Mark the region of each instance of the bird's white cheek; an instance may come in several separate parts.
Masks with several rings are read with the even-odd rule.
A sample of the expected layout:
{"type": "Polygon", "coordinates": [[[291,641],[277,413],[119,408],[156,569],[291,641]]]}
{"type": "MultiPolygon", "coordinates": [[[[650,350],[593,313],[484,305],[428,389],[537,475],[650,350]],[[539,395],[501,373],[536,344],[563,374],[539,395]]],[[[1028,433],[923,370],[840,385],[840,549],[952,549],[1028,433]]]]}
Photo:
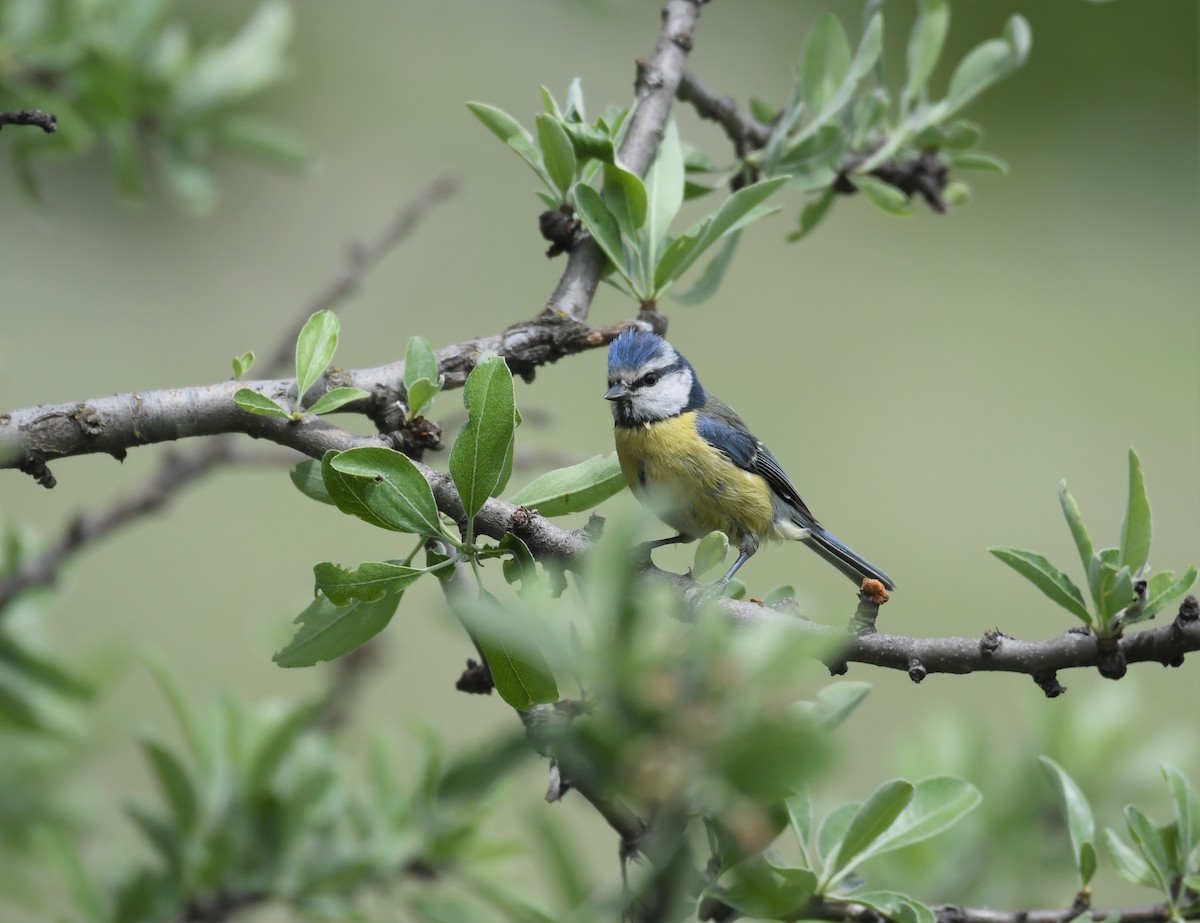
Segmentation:
{"type": "Polygon", "coordinates": [[[684,369],[665,377],[652,387],[640,389],[635,400],[635,406],[639,417],[646,419],[664,419],[679,414],[688,405],[693,383],[693,377],[690,371],[684,369]]]}

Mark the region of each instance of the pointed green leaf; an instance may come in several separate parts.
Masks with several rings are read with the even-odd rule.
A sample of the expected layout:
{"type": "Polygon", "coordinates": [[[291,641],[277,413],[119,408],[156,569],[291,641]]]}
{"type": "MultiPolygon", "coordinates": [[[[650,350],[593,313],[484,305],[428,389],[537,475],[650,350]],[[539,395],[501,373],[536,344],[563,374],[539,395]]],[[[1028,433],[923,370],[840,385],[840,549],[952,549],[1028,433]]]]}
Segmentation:
{"type": "Polygon", "coordinates": [[[1165,572],[1169,581],[1160,589],[1153,590],[1146,603],[1145,612],[1150,615],[1162,610],[1176,599],[1183,596],[1194,584],[1198,576],[1197,567],[1190,566],[1178,580],[1169,583],[1170,572],[1165,572]]]}
{"type": "Polygon", "coordinates": [[[185,835],[194,829],[198,815],[198,798],[195,784],[182,764],[165,746],[152,739],[142,739],[141,746],[161,791],[172,812],[176,825],[185,835]]]}
{"type": "Polygon", "coordinates": [[[315,586],[333,605],[344,606],[355,600],[368,603],[377,601],[389,594],[397,594],[405,589],[424,574],[424,570],[386,562],[365,562],[355,569],[350,570],[329,562],[323,562],[314,566],[315,586]]]}
{"type": "Polygon", "coordinates": [[[412,462],[403,454],[387,448],[370,446],[348,450],[329,457],[327,466],[323,459],[323,471],[326,487],[340,509],[387,529],[436,536],[441,534],[441,524],[432,491],[428,483],[412,462]]]}
{"type": "Polygon", "coordinates": [[[605,164],[603,197],[616,220],[624,237],[632,244],[638,237],[638,233],[646,224],[649,205],[647,190],[641,178],[617,164],[605,164]]]}
{"type": "Polygon", "coordinates": [[[949,159],[952,166],[958,168],[999,175],[1007,175],[1009,171],[1008,163],[994,155],[979,151],[958,151],[950,154],[949,159]]]}
{"type": "Polygon", "coordinates": [[[509,499],[510,503],[538,511],[544,516],[550,517],[588,510],[624,489],[626,484],[615,452],[589,459],[576,465],[547,472],[513,494],[509,499]]]}
{"type": "Polygon", "coordinates": [[[1114,617],[1123,609],[1131,605],[1134,600],[1134,591],[1132,578],[1128,568],[1124,566],[1115,571],[1106,571],[1102,578],[1102,596],[1100,608],[1103,617],[1106,621],[1114,617]]]}
{"type": "Polygon", "coordinates": [[[1110,578],[1116,574],[1119,550],[1115,548],[1107,548],[1096,551],[1088,565],[1088,578],[1089,590],[1098,610],[1102,608],[1102,585],[1106,579],[1110,578]]]}
{"type": "Polygon", "coordinates": [[[1118,834],[1110,828],[1106,828],[1104,832],[1105,843],[1116,870],[1125,879],[1148,888],[1158,888],[1159,884],[1150,868],[1138,853],[1122,840],[1118,834]]]}
{"type": "Polygon", "coordinates": [[[262,394],[247,388],[240,388],[233,396],[234,402],[243,410],[258,415],[285,418],[290,418],[290,413],[274,401],[262,394]]]}
{"type": "Polygon", "coordinates": [[[1079,553],[1085,573],[1090,564],[1095,551],[1075,500],[1067,489],[1065,479],[1059,483],[1059,496],[1061,506],[1079,553]]]}
{"type": "Polygon", "coordinates": [[[1168,764],[1162,764],[1161,769],[1171,791],[1176,811],[1176,864],[1178,868],[1188,869],[1193,851],[1200,842],[1200,801],[1188,780],[1179,769],[1168,764]]]}
{"type": "Polygon", "coordinates": [[[817,694],[814,712],[814,717],[819,727],[831,730],[843,724],[863,701],[871,689],[871,683],[858,681],[840,681],[823,687],[817,694]]]}
{"type": "Polygon", "coordinates": [[[705,267],[700,277],[692,287],[681,293],[676,293],[672,296],[682,304],[693,306],[701,303],[711,297],[719,287],[735,253],[740,237],[740,232],[734,231],[726,236],[721,247],[705,267]]]}
{"type": "Polygon", "coordinates": [[[633,284],[632,273],[625,257],[620,226],[609,207],[597,192],[589,186],[580,183],[575,185],[574,194],[576,212],[588,231],[608,257],[616,271],[633,284]]]}
{"type": "Polygon", "coordinates": [[[826,867],[831,866],[831,861],[836,860],[837,853],[848,829],[860,806],[861,802],[851,802],[840,805],[828,813],[819,825],[816,838],[817,856],[826,867]]]}
{"type": "Polygon", "coordinates": [[[1047,756],[1040,756],[1039,760],[1048,779],[1055,788],[1058,799],[1066,818],[1077,869],[1080,879],[1081,888],[1087,888],[1095,871],[1095,823],[1090,805],[1080,788],[1061,766],[1047,756]]]}
{"type": "Polygon", "coordinates": [[[415,380],[408,389],[409,418],[415,418],[424,415],[431,407],[434,399],[444,386],[445,380],[444,376],[439,376],[436,382],[426,378],[415,380]]]}
{"type": "Polygon", "coordinates": [[[481,590],[479,598],[457,601],[455,610],[473,635],[484,655],[497,691],[507,704],[518,710],[527,710],[535,705],[558,701],[559,694],[553,671],[539,647],[531,625],[521,620],[518,613],[510,612],[491,594],[481,590]]]}
{"type": "Polygon", "coordinates": [[[322,310],[313,314],[306,323],[298,338],[296,349],[297,405],[299,406],[306,392],[321,376],[329,365],[337,348],[339,332],[339,324],[332,311],[322,310]]]}
{"type": "Polygon", "coordinates": [[[830,210],[836,195],[831,185],[825,189],[818,198],[808,202],[801,211],[799,229],[787,238],[789,242],[795,242],[807,236],[821,221],[830,210]]]}
{"type": "Polygon", "coordinates": [[[654,283],[655,297],[660,297],[670,286],[693,262],[692,254],[699,246],[711,224],[711,218],[691,232],[687,233],[672,241],[666,247],[654,268],[654,283]]]}
{"type": "Polygon", "coordinates": [[[499,108],[479,102],[467,102],[468,108],[491,132],[503,141],[536,169],[540,166],[540,155],[533,141],[532,135],[513,117],[499,108]]]}
{"type": "Polygon", "coordinates": [[[1136,576],[1148,558],[1152,534],[1151,513],[1145,489],[1144,479],[1139,457],[1132,447],[1129,451],[1129,478],[1127,508],[1121,531],[1119,563],[1129,568],[1130,573],[1136,576]]]}
{"type": "Polygon", "coordinates": [[[368,392],[355,388],[341,387],[332,389],[323,394],[306,412],[312,415],[319,415],[329,413],[351,402],[365,399],[370,396],[368,392]]]}
{"type": "Polygon", "coordinates": [[[946,830],[981,803],[982,796],[976,787],[958,778],[941,776],[924,779],[916,784],[911,801],[888,829],[860,856],[859,861],[924,841],[946,830]]]}
{"type": "Polygon", "coordinates": [[[310,459],[296,465],[289,473],[293,483],[301,493],[310,498],[326,504],[336,505],[325,484],[322,474],[320,462],[314,459],[310,459]]]}
{"type": "Polygon", "coordinates": [[[919,14],[913,26],[907,50],[907,77],[902,96],[902,109],[907,112],[917,99],[932,73],[941,54],[949,24],[949,0],[922,0],[919,14]]]}
{"type": "Polygon", "coordinates": [[[681,207],[684,195],[685,171],[682,147],[674,120],[669,120],[654,160],[646,174],[645,183],[647,202],[645,233],[649,248],[648,264],[652,266],[656,264],[659,252],[671,224],[681,207]]]}
{"type": "Polygon", "coordinates": [[[993,546],[987,550],[1002,561],[1012,567],[1029,580],[1055,602],[1089,625],[1093,622],[1079,590],[1066,575],[1055,567],[1043,556],[1030,551],[1000,546],[993,546]]]}
{"type": "MultiPolygon", "coordinates": [[[[868,22],[847,74],[835,93],[830,97],[821,111],[811,114],[809,123],[790,140],[792,144],[800,143],[817,132],[820,128],[833,119],[851,100],[859,82],[869,73],[881,56],[883,49],[883,19],[879,13],[875,13],[868,22]]],[[[785,133],[790,130],[785,118],[778,123],[785,133]]],[[[769,166],[774,161],[769,156],[765,160],[769,166]]]]}
{"type": "MultiPolygon", "coordinates": [[[[741,188],[726,201],[712,218],[712,222],[706,233],[706,237],[712,241],[741,226],[740,222],[788,181],[788,177],[783,176],[765,180],[741,188]]],[[[693,254],[693,261],[698,254],[693,254]]]]}
{"type": "Polygon", "coordinates": [[[516,414],[512,376],[503,358],[494,356],[478,364],[469,375],[464,391],[464,403],[468,411],[468,421],[456,439],[450,453],[449,468],[468,519],[472,519],[496,488],[504,471],[506,456],[516,428],[516,414]]]}
{"type": "Polygon", "coordinates": [[[346,606],[337,606],[324,597],[314,600],[294,621],[301,626],[292,640],[273,657],[274,662],[285,668],[312,666],[318,662],[337,658],[357,648],[383,630],[391,620],[400,602],[401,592],[386,593],[376,602],[366,603],[355,601],[346,606]]]}
{"type": "Polygon", "coordinates": [[[1170,886],[1174,877],[1180,870],[1177,868],[1173,851],[1169,848],[1161,832],[1146,815],[1132,804],[1125,807],[1125,816],[1130,834],[1146,862],[1157,888],[1170,900],[1170,886]]]}
{"type": "Polygon", "coordinates": [[[278,721],[261,742],[250,760],[245,779],[246,792],[254,799],[260,798],[269,791],[270,784],[276,772],[305,731],[312,727],[315,719],[320,715],[323,703],[319,702],[295,708],[278,721]]]}
{"type": "Polygon", "coordinates": [[[184,694],[173,673],[160,663],[148,661],[146,665],[159,689],[167,700],[192,754],[197,764],[202,767],[205,773],[212,773],[215,761],[213,749],[188,699],[184,694]]]}
{"type": "Polygon", "coordinates": [[[904,192],[892,184],[866,176],[855,176],[853,183],[870,202],[882,211],[888,214],[899,217],[909,217],[913,214],[908,197],[904,192]]]}
{"type": "Polygon", "coordinates": [[[414,384],[420,380],[435,381],[439,380],[439,369],[436,355],[430,343],[426,338],[419,336],[411,336],[407,342],[404,372],[404,384],[406,391],[411,391],[414,384]]]}
{"type": "Polygon", "coordinates": [[[956,111],[994,83],[1008,76],[1022,66],[1028,55],[1030,30],[1027,21],[1019,15],[1014,15],[1006,26],[1004,38],[988,40],[975,48],[961,61],[951,79],[943,117],[956,111]]]}
{"type": "Polygon", "coordinates": [[[806,865],[808,864],[808,852],[812,826],[812,806],[808,786],[802,784],[796,794],[786,799],[785,804],[790,825],[806,865]]]}
{"type": "Polygon", "coordinates": [[[850,71],[851,59],[851,49],[845,32],[836,15],[826,10],[817,19],[810,31],[803,49],[801,71],[806,105],[813,115],[821,113],[840,88],[850,71]]]}
{"type": "Polygon", "coordinates": [[[731,885],[712,891],[713,895],[742,915],[755,919],[781,919],[795,913],[805,906],[816,889],[817,881],[815,874],[809,870],[788,868],[772,869],[766,868],[762,874],[744,875],[731,885]]]}
{"type": "Polygon", "coordinates": [[[235,356],[232,361],[233,375],[234,379],[239,379],[249,371],[253,365],[255,359],[255,355],[253,351],[248,351],[239,356],[235,356]]]}
{"type": "Polygon", "coordinates": [[[552,180],[555,187],[565,196],[574,181],[577,167],[574,146],[562,126],[553,115],[539,114],[536,119],[539,143],[541,147],[546,170],[552,180]]]}
{"type": "Polygon", "coordinates": [[[885,834],[912,800],[914,792],[913,784],[904,780],[892,780],[882,784],[859,808],[849,825],[835,854],[828,859],[825,874],[829,882],[835,881],[856,865],[863,853],[885,834]]]}

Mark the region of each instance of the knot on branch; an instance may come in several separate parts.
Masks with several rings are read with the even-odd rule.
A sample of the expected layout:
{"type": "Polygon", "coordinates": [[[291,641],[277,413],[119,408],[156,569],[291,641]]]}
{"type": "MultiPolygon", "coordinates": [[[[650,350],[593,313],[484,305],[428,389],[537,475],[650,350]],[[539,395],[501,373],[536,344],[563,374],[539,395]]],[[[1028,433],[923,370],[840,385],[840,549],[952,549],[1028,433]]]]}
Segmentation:
{"type": "Polygon", "coordinates": [[[1052,671],[1043,671],[1033,675],[1034,681],[1042,690],[1048,698],[1054,698],[1063,694],[1068,690],[1058,682],[1056,672],[1052,671]]]}
{"type": "Polygon", "coordinates": [[[103,416],[93,408],[85,404],[80,406],[74,417],[81,431],[85,436],[94,438],[101,435],[105,422],[103,416]]]}
{"type": "Polygon", "coordinates": [[[468,659],[466,668],[456,682],[455,689],[469,694],[490,695],[494,687],[494,682],[487,663],[478,663],[473,659],[468,659]]]}
{"type": "Polygon", "coordinates": [[[411,458],[420,461],[426,451],[439,451],[444,448],[443,431],[441,424],[421,416],[402,420],[397,428],[387,434],[385,438],[393,448],[411,458]]]}
{"type": "Polygon", "coordinates": [[[46,463],[40,456],[31,454],[18,466],[19,470],[33,477],[38,484],[48,489],[54,488],[57,482],[46,463]]]}
{"type": "Polygon", "coordinates": [[[543,211],[539,216],[539,229],[541,236],[551,244],[546,253],[547,258],[553,258],[558,255],[573,250],[582,237],[582,225],[569,206],[563,205],[559,209],[543,211]]]}
{"type": "Polygon", "coordinates": [[[1200,604],[1195,595],[1189,594],[1182,603],[1177,617],[1177,621],[1184,624],[1195,622],[1200,619],[1200,604]]]}
{"type": "Polygon", "coordinates": [[[980,652],[982,657],[987,658],[995,654],[1000,648],[1002,643],[1002,639],[1009,637],[997,629],[988,629],[984,633],[980,643],[980,652]]]}
{"type": "Polygon", "coordinates": [[[1116,680],[1122,678],[1127,671],[1127,662],[1125,654],[1120,645],[1120,637],[1097,638],[1097,668],[1100,675],[1108,679],[1116,680]]]}
{"type": "MultiPolygon", "coordinates": [[[[910,200],[914,194],[919,194],[935,212],[942,214],[950,210],[943,197],[948,178],[948,169],[936,152],[926,151],[912,159],[900,161],[889,160],[870,171],[871,175],[899,189],[910,200]]],[[[862,156],[849,157],[837,175],[833,187],[836,192],[848,195],[858,191],[850,174],[866,159],[862,156]]]]}
{"type": "Polygon", "coordinates": [[[926,677],[927,673],[926,669],[919,659],[913,657],[908,661],[907,670],[909,677],[914,683],[918,684],[926,677]]]}

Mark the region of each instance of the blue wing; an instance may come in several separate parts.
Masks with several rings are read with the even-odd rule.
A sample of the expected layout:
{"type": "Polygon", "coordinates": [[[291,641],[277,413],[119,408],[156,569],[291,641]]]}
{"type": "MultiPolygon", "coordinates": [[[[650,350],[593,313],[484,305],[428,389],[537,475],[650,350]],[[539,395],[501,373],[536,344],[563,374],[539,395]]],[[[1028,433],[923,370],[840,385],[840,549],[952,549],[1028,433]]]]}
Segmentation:
{"type": "Polygon", "coordinates": [[[765,445],[752,434],[733,410],[710,396],[704,407],[697,415],[697,430],[704,439],[722,452],[738,467],[763,477],[773,492],[797,514],[798,524],[805,528],[819,527],[819,523],[811,513],[777,460],[765,445]]]}

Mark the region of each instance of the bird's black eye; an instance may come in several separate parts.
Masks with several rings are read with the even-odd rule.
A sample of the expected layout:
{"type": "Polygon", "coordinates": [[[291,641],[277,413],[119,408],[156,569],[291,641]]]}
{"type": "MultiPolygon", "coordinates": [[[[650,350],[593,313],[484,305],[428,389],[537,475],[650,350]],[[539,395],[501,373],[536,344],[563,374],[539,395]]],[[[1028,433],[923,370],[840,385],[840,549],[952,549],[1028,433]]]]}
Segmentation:
{"type": "Polygon", "coordinates": [[[642,381],[645,386],[652,386],[657,384],[660,378],[659,374],[654,371],[643,376],[642,381]]]}

